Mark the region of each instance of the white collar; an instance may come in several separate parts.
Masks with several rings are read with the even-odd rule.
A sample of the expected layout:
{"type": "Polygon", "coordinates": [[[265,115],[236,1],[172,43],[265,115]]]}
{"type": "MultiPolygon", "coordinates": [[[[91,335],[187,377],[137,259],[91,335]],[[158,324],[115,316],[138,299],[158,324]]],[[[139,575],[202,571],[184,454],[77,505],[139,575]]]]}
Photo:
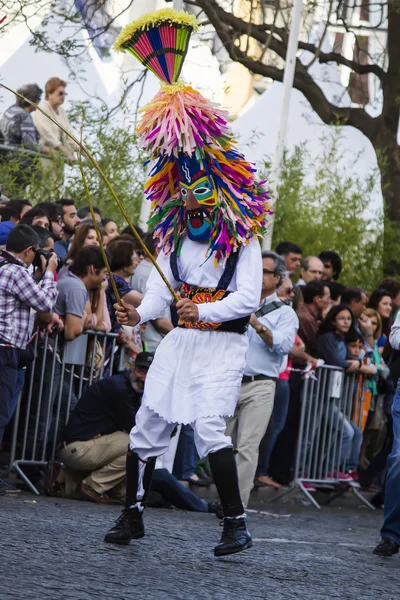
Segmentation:
{"type": "Polygon", "coordinates": [[[262,306],[278,300],[278,297],[276,292],[274,292],[274,293],[266,297],[262,300],[261,305],[262,306]]]}

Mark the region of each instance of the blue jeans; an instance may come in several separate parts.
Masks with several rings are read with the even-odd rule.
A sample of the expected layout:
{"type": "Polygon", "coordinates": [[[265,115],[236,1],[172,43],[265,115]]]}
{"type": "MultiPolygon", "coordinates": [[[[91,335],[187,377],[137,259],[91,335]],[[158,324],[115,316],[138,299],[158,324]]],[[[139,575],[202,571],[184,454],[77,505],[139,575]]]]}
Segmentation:
{"type": "Polygon", "coordinates": [[[197,459],[196,449],[194,441],[194,429],[189,425],[182,425],[174,462],[173,471],[173,475],[179,480],[186,480],[195,474],[196,468],[196,457],[197,459]]]}
{"type": "Polygon", "coordinates": [[[208,512],[208,506],[207,502],[201,499],[188,488],[179,481],[166,469],[155,469],[151,484],[151,490],[157,492],[170,504],[179,509],[191,511],[204,512],[208,512]]]}
{"type": "Polygon", "coordinates": [[[392,409],[393,425],[393,443],[392,450],[388,458],[384,508],[384,524],[381,530],[382,537],[390,538],[400,545],[400,379],[395,393],[392,409]]]}
{"type": "Polygon", "coordinates": [[[26,373],[26,368],[22,368],[18,370],[18,371],[16,384],[14,390],[10,408],[10,422],[14,414],[17,407],[20,396],[24,386],[26,373]]]}
{"type": "Polygon", "coordinates": [[[18,378],[18,366],[20,353],[18,349],[4,346],[0,346],[0,446],[2,441],[5,429],[12,417],[14,411],[13,406],[14,393],[18,378]]]}
{"type": "Polygon", "coordinates": [[[343,426],[343,432],[342,445],[340,451],[340,458],[339,463],[342,469],[345,464],[346,466],[346,470],[356,470],[358,464],[363,435],[359,428],[342,413],[337,405],[332,405],[330,409],[330,419],[338,437],[339,442],[341,433],[343,426]]]}
{"type": "Polygon", "coordinates": [[[278,436],[283,429],[286,421],[290,398],[290,388],[288,380],[279,379],[276,383],[273,411],[271,417],[267,430],[260,444],[257,470],[256,475],[267,475],[270,457],[278,436]]]}

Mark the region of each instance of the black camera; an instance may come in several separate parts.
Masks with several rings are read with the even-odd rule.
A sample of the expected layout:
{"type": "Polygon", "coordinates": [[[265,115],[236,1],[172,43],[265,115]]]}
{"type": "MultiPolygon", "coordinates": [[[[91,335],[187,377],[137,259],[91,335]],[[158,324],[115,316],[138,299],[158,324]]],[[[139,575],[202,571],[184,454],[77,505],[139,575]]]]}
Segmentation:
{"type": "MultiPolygon", "coordinates": [[[[36,255],[34,260],[32,264],[33,264],[34,267],[38,268],[42,268],[41,256],[43,256],[46,260],[46,268],[47,266],[50,258],[54,252],[42,249],[40,249],[36,251],[36,255]]],[[[58,256],[57,259],[57,271],[62,267],[63,263],[62,258],[61,260],[58,256]]]]}

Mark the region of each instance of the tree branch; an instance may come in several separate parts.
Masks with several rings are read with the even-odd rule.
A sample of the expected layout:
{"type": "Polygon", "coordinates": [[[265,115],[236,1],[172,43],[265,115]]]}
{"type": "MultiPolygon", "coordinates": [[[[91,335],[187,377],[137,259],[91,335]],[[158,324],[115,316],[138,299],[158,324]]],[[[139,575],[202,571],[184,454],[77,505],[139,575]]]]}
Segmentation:
{"type": "MultiPolygon", "coordinates": [[[[228,12],[218,5],[215,0],[196,0],[196,5],[201,7],[207,15],[215,28],[218,21],[230,27],[237,33],[241,35],[249,35],[255,40],[263,45],[267,43],[269,34],[273,33],[274,37],[270,47],[275,52],[282,58],[285,58],[288,39],[288,33],[285,28],[276,27],[275,23],[254,24],[250,24],[228,12]]],[[[319,50],[316,45],[305,42],[299,41],[299,49],[308,51],[317,56],[320,63],[323,64],[331,62],[346,66],[358,74],[375,74],[379,79],[384,80],[386,73],[379,65],[375,64],[362,65],[356,61],[347,59],[340,54],[335,52],[324,53],[319,50]]]]}
{"type": "MultiPolygon", "coordinates": [[[[322,121],[327,124],[336,124],[340,123],[356,127],[370,139],[374,136],[378,121],[372,117],[362,108],[344,107],[339,107],[329,102],[322,90],[301,62],[297,58],[294,81],[294,87],[302,92],[322,121]]],[[[270,65],[250,57],[231,41],[237,37],[238,30],[236,26],[240,27],[240,33],[247,24],[223,10],[214,0],[197,0],[197,5],[202,8],[214,27],[216,32],[232,60],[245,66],[249,71],[279,82],[283,81],[284,70],[270,65]]],[[[277,41],[275,38],[270,47],[284,59],[287,51],[285,46],[281,41],[278,51],[274,46],[277,41]],[[284,52],[280,47],[284,47],[284,52]]],[[[255,26],[258,40],[267,34],[255,26]]],[[[253,36],[254,29],[251,27],[251,35],[253,36]]]]}
{"type": "MultiPolygon", "coordinates": [[[[322,64],[333,62],[339,65],[346,66],[358,74],[373,74],[383,81],[385,80],[386,74],[384,70],[377,64],[370,64],[364,65],[352,60],[346,58],[340,54],[332,51],[328,53],[319,52],[318,61],[322,64]]],[[[314,44],[299,41],[299,49],[305,50],[315,54],[318,49],[314,44]]]]}

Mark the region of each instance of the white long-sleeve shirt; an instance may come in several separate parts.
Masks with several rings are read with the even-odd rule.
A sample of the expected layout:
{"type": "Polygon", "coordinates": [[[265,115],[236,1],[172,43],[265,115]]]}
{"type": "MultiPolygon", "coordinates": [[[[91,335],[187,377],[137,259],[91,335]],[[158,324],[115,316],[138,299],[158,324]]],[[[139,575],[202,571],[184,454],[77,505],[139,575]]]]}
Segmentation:
{"type": "MultiPolygon", "coordinates": [[[[272,331],[273,344],[271,349],[253,327],[249,327],[249,349],[247,354],[246,363],[244,374],[252,376],[259,375],[264,375],[270,377],[277,378],[282,369],[282,363],[292,348],[299,325],[299,320],[294,310],[286,304],[265,315],[257,318],[260,322],[272,331]]],[[[279,300],[275,292],[266,298],[262,303],[262,305],[279,300]]]]}
{"type": "MultiPolygon", "coordinates": [[[[222,300],[198,305],[199,315],[199,321],[208,322],[222,322],[248,316],[258,308],[262,281],[262,263],[260,243],[254,239],[241,249],[236,269],[228,289],[231,293],[222,300]]],[[[183,282],[201,287],[216,288],[224,269],[223,262],[215,268],[213,256],[205,262],[206,244],[192,241],[187,236],[183,242],[178,262],[179,273],[183,282]]],[[[141,323],[156,319],[164,309],[172,303],[173,299],[172,295],[154,267],[148,280],[144,298],[138,309],[141,319],[141,323]]],[[[157,260],[159,266],[174,289],[179,290],[181,282],[175,280],[170,265],[170,257],[161,252],[157,260]]]]}

